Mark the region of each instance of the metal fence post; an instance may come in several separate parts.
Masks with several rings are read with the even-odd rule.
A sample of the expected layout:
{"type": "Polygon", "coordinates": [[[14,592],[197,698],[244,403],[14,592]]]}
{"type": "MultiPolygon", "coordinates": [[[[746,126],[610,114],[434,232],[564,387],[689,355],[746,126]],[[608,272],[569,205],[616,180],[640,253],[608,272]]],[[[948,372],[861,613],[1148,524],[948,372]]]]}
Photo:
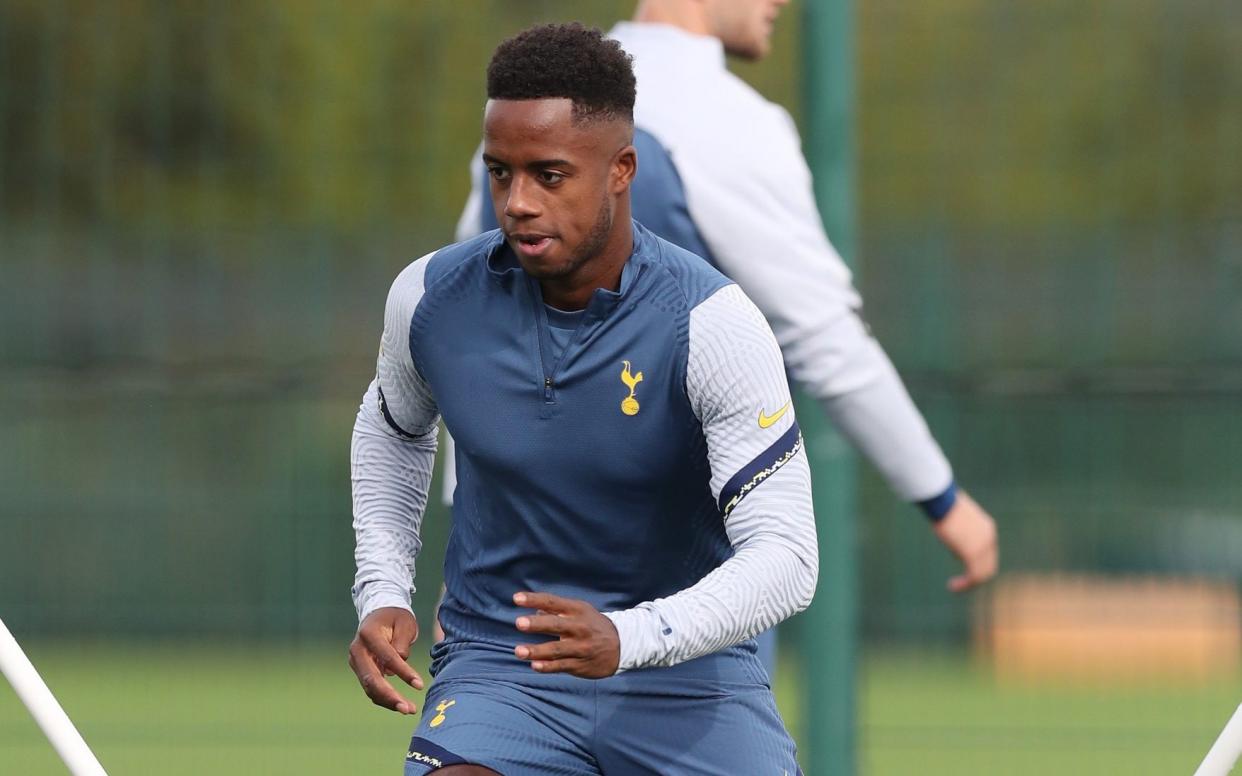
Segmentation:
{"type": "MultiPolygon", "coordinates": [[[[820,551],[820,574],[816,600],[805,617],[802,643],[804,703],[803,761],[813,776],[852,776],[856,771],[856,660],[858,591],[856,462],[852,451],[811,400],[802,400],[798,408],[812,468],[820,551]]],[[[853,264],[855,244],[854,155],[854,20],[852,0],[808,0],[803,6],[804,147],[814,177],[815,193],[830,239],[846,261],[853,264]]]]}

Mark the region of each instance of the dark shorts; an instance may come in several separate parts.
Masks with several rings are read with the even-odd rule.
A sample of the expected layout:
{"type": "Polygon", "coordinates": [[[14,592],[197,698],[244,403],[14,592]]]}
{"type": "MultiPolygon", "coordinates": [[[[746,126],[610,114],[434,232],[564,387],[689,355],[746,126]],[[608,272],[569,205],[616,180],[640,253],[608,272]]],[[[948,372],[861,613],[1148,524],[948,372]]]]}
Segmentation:
{"type": "Polygon", "coordinates": [[[463,763],[483,765],[507,776],[585,776],[657,774],[661,776],[740,774],[791,776],[799,774],[793,742],[783,724],[760,668],[731,666],[732,657],[715,655],[669,669],[645,669],[598,681],[535,673],[515,657],[494,654],[452,659],[441,672],[426,696],[423,712],[406,756],[405,776],[421,776],[444,766],[463,763]]]}

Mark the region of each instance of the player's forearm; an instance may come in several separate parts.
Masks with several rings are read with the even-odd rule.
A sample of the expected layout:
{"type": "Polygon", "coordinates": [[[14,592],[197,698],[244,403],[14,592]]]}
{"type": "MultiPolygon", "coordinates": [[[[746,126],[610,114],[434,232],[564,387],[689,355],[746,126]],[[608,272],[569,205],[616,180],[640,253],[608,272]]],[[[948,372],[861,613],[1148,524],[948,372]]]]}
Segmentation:
{"type": "Polygon", "coordinates": [[[953,484],[953,475],[951,467],[897,373],[885,357],[872,379],[854,390],[821,400],[821,405],[836,426],[846,437],[877,469],[893,491],[902,499],[912,502],[920,502],[940,496],[953,484]]]}
{"type": "Polygon", "coordinates": [[[727,648],[757,634],[807,607],[813,596],[818,576],[818,549],[810,491],[810,477],[804,453],[799,453],[737,507],[725,527],[736,550],[735,554],[693,586],[668,597],[644,603],[627,610],[607,614],[617,628],[621,646],[620,671],[651,666],[670,666],[727,648]]]}
{"type": "Polygon", "coordinates": [[[628,610],[606,613],[617,629],[621,647],[620,671],[653,666],[670,666],[718,651],[750,638],[807,607],[813,597],[817,576],[817,554],[796,551],[778,540],[760,540],[743,549],[694,586],[668,598],[647,602],[628,610]]]}
{"type": "Polygon", "coordinates": [[[837,320],[828,328],[792,340],[784,344],[784,355],[792,377],[818,400],[837,428],[873,464],[898,497],[914,503],[942,495],[953,481],[952,469],[883,348],[869,333],[861,319],[852,313],[837,320]]]}
{"type": "MultiPolygon", "coordinates": [[[[356,574],[352,595],[360,620],[376,609],[388,606],[409,608],[417,555],[421,547],[419,531],[427,500],[437,442],[435,428],[419,437],[401,438],[392,431],[367,401],[361,408],[355,425],[351,447],[351,471],[354,517],[356,574]]],[[[368,400],[376,399],[373,389],[368,395],[368,400]]]]}

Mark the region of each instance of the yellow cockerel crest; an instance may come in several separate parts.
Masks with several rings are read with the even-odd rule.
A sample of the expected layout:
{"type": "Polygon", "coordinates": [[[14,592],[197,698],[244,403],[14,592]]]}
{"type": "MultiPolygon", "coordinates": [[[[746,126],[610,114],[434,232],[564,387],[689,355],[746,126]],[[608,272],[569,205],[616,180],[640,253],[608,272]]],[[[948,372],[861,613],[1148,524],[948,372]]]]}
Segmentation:
{"type": "Polygon", "coordinates": [[[635,391],[636,387],[643,379],[643,374],[640,370],[636,375],[631,373],[631,362],[626,359],[623,363],[623,369],[620,376],[621,380],[629,389],[629,394],[621,403],[621,410],[625,415],[630,416],[636,415],[640,411],[640,406],[635,397],[635,391]]]}

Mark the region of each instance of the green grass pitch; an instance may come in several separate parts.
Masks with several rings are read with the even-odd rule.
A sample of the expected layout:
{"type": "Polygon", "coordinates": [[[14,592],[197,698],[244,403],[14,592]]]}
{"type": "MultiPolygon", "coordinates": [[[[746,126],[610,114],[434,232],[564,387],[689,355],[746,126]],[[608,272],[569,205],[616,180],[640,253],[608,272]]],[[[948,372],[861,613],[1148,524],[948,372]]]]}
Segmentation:
{"type": "MultiPolygon", "coordinates": [[[[129,647],[115,644],[75,647],[34,643],[26,650],[111,774],[245,775],[400,774],[405,745],[415,721],[374,708],[362,695],[346,665],[346,645],[285,648],[270,645],[247,647],[200,644],[129,647]]],[[[859,718],[861,771],[872,776],[953,774],[1148,774],[1191,773],[1242,696],[1242,683],[1234,679],[1200,687],[1099,688],[1064,686],[1007,689],[960,657],[870,651],[864,655],[859,718]]],[[[65,770],[7,684],[0,682],[0,774],[64,774],[65,770]]],[[[799,741],[808,735],[797,712],[800,666],[793,659],[783,662],[777,689],[782,710],[799,741]]]]}

